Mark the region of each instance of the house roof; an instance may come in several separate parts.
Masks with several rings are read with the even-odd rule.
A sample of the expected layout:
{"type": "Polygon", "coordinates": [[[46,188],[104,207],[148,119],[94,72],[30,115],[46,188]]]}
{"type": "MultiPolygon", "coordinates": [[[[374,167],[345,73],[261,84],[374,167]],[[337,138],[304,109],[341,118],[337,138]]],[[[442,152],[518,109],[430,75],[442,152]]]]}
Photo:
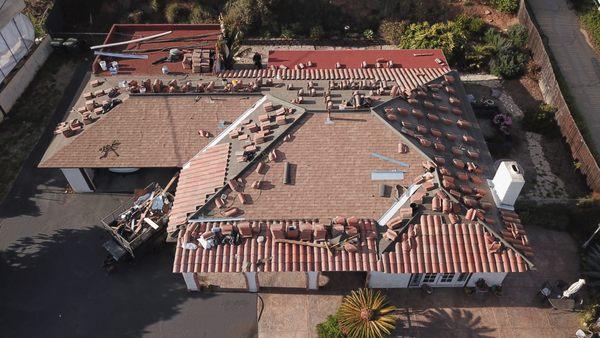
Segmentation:
{"type": "Polygon", "coordinates": [[[406,238],[393,243],[393,248],[378,254],[377,224],[375,220],[364,219],[346,220],[346,224],[356,222],[355,226],[362,239],[356,245],[356,251],[342,250],[334,254],[325,247],[315,247],[300,244],[277,242],[271,230],[293,225],[300,229],[307,227],[311,228],[324,224],[314,220],[258,220],[237,223],[239,227],[249,227],[256,235],[243,240],[242,245],[223,244],[207,251],[200,246],[194,250],[184,249],[184,244],[191,242],[214,227],[226,227],[229,222],[194,223],[189,226],[188,230],[180,233],[177,242],[173,272],[213,273],[255,271],[270,272],[309,271],[374,271],[390,273],[462,273],[485,272],[522,272],[528,270],[528,264],[520,253],[511,247],[495,251],[491,245],[495,240],[492,234],[481,223],[462,223],[452,224],[444,223],[440,215],[421,215],[416,222],[407,228],[406,238]]]}
{"type": "MultiPolygon", "coordinates": [[[[160,81],[164,84],[160,93],[135,94],[136,102],[148,102],[162,98],[168,102],[196,100],[197,95],[203,99],[191,106],[187,103],[176,105],[178,107],[210,112],[212,103],[204,107],[198,107],[204,102],[210,102],[210,97],[222,97],[234,100],[244,100],[237,111],[222,110],[233,120],[261,95],[268,94],[288,102],[297,97],[297,90],[306,86],[307,82],[306,77],[280,70],[242,70],[238,71],[226,71],[215,75],[191,74],[177,79],[180,88],[189,83],[194,85],[215,82],[215,92],[196,94],[193,89],[185,93],[169,94],[167,84],[174,79],[172,75],[148,76],[139,76],[121,75],[105,77],[97,76],[92,78],[86,86],[69,114],[65,117],[65,121],[81,120],[82,116],[78,111],[86,111],[87,95],[102,92],[93,98],[96,108],[106,104],[111,99],[105,94],[116,88],[120,89],[113,99],[119,99],[125,102],[106,114],[91,114],[98,118],[94,123],[84,125],[82,130],[74,136],[68,137],[56,134],[38,166],[51,168],[56,167],[137,167],[168,166],[179,166],[190,158],[208,143],[206,139],[191,137],[190,142],[197,141],[197,148],[191,149],[182,156],[168,163],[160,160],[163,155],[154,154],[145,162],[136,156],[120,156],[117,162],[110,160],[99,161],[98,148],[120,138],[123,133],[130,134],[118,126],[131,125],[138,116],[155,116],[161,106],[167,103],[140,105],[128,102],[130,95],[129,91],[122,87],[123,83],[139,83],[160,81]],[[275,86],[267,85],[260,87],[254,92],[222,93],[222,78],[235,79],[247,84],[261,78],[279,82],[278,78],[286,78],[285,82],[293,86],[293,91],[280,84],[275,86]],[[136,114],[112,114],[125,108],[138,110],[136,114]],[[103,125],[104,135],[94,132],[96,125],[103,125]],[[95,135],[82,137],[89,132],[95,135]],[[104,119],[110,120],[105,125],[104,119]],[[69,151],[62,149],[68,146],[69,151]],[[92,139],[92,144],[86,141],[92,139]]],[[[349,74],[337,73],[333,71],[322,77],[309,72],[305,75],[322,88],[317,93],[322,96],[322,90],[330,81],[340,83],[344,80],[347,85],[352,81],[355,86],[336,90],[337,97],[331,98],[335,105],[339,104],[342,99],[350,99],[358,83],[364,90],[378,79],[396,83],[401,91],[409,90],[425,83],[447,72],[448,68],[412,69],[401,69],[391,68],[386,71],[361,72],[365,77],[353,77],[349,74]],[[335,79],[328,75],[336,75],[335,79]]],[[[306,97],[298,106],[310,111],[324,111],[326,107],[324,100],[306,97]]],[[[159,131],[170,126],[180,130],[172,120],[163,121],[159,120],[145,126],[149,138],[155,129],[159,131]]],[[[200,128],[216,132],[214,121],[194,120],[198,125],[193,128],[192,133],[196,133],[200,128]]],[[[389,99],[389,93],[372,97],[376,104],[382,103],[389,99]]],[[[143,124],[133,124],[133,128],[140,128],[143,124]]],[[[173,156],[171,152],[165,152],[165,157],[173,156]]],[[[172,110],[175,105],[169,104],[168,110],[172,110]]],[[[138,142],[133,140],[133,148],[138,142]]],[[[165,118],[165,114],[158,117],[165,118]]]]}
{"type": "Polygon", "coordinates": [[[373,49],[363,50],[354,50],[296,50],[292,51],[286,50],[275,50],[269,51],[268,60],[268,66],[278,67],[283,66],[293,69],[301,63],[306,67],[310,61],[313,65],[307,69],[335,69],[338,62],[342,67],[349,69],[361,69],[362,62],[366,62],[369,67],[375,68],[377,63],[383,64],[391,60],[396,68],[438,68],[447,67],[447,62],[442,50],[377,50],[373,49]],[[436,62],[437,58],[441,63],[436,62]]]}
{"type": "Polygon", "coordinates": [[[493,172],[493,163],[457,73],[449,72],[394,98],[385,99],[369,112],[336,112],[331,114],[332,123],[326,123],[326,113],[306,112],[293,127],[288,127],[284,141],[272,143],[268,150],[294,166],[287,168],[293,178],[292,184],[280,184],[286,166],[273,159],[259,157],[264,170],[258,172],[257,163],[251,163],[237,176],[235,189],[225,186],[216,195],[227,198],[218,203],[209,201],[189,218],[189,223],[180,229],[174,272],[305,271],[377,271],[395,273],[449,272],[521,272],[533,267],[531,247],[517,214],[496,208],[485,180],[493,172]],[[243,237],[239,246],[220,244],[209,250],[188,246],[215,226],[236,231],[243,237]],[[390,170],[399,166],[393,161],[406,162],[409,166],[400,166],[406,177],[385,182],[400,191],[399,195],[380,199],[376,183],[371,181],[370,172],[377,169],[390,170]],[[325,247],[314,247],[318,240],[348,237],[356,233],[360,234],[349,247],[332,254],[325,247]],[[219,212],[222,203],[238,209],[233,217],[223,217],[219,212]],[[268,181],[267,188],[254,189],[255,181],[268,181]],[[279,243],[282,238],[297,240],[299,235],[305,242],[279,243]],[[244,199],[236,201],[239,194],[248,195],[244,199]],[[374,151],[383,156],[369,157],[374,151]]]}
{"type": "MultiPolygon", "coordinates": [[[[119,74],[132,76],[141,75],[155,75],[162,74],[162,67],[166,64],[172,72],[181,73],[193,73],[181,67],[181,62],[153,64],[157,59],[166,56],[170,48],[180,48],[184,46],[200,46],[195,49],[215,50],[215,45],[221,31],[219,24],[114,24],[108,34],[103,44],[108,44],[141,38],[165,32],[172,31],[172,33],[153,40],[149,40],[143,43],[130,43],[125,45],[103,48],[99,51],[115,53],[130,53],[124,51],[132,49],[146,50],[151,49],[157,49],[157,51],[138,53],[142,55],[149,55],[148,59],[139,59],[121,58],[115,60],[119,62],[119,74]],[[200,39],[187,41],[165,41],[171,39],[196,36],[200,39]]],[[[109,72],[101,70],[99,63],[100,59],[107,61],[113,61],[108,57],[96,57],[92,67],[93,73],[108,77],[109,72]]]]}
{"type": "Polygon", "coordinates": [[[234,120],[253,103],[259,98],[255,96],[209,96],[198,97],[187,95],[133,95],[92,124],[86,125],[84,131],[68,139],[61,135],[55,136],[65,144],[45,156],[38,167],[59,168],[103,168],[126,167],[180,167],[189,160],[201,149],[209,143],[210,139],[199,135],[199,129],[214,135],[220,134],[219,123],[225,121],[230,122],[234,120]],[[104,157],[100,148],[115,141],[119,143],[115,152],[110,152],[104,157]]]}

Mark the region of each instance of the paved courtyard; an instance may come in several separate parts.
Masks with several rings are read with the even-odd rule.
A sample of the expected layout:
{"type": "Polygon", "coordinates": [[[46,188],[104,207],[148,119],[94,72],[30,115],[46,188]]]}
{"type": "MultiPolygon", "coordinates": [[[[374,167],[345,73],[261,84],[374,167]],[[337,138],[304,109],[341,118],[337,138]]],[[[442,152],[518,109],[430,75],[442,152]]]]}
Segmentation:
{"type": "MultiPolygon", "coordinates": [[[[535,261],[539,270],[519,275],[509,275],[504,283],[502,296],[487,294],[465,295],[462,289],[435,289],[433,295],[425,296],[418,290],[386,290],[393,304],[399,307],[399,320],[394,337],[573,337],[578,327],[578,319],[576,313],[553,310],[534,296],[543,281],[561,279],[570,283],[578,279],[578,258],[574,241],[567,234],[528,226],[528,232],[536,254],[535,261]]],[[[341,302],[344,292],[327,291],[327,294],[299,294],[265,293],[260,294],[264,302],[264,309],[258,325],[259,337],[316,337],[315,326],[329,315],[334,313],[341,302]]]]}

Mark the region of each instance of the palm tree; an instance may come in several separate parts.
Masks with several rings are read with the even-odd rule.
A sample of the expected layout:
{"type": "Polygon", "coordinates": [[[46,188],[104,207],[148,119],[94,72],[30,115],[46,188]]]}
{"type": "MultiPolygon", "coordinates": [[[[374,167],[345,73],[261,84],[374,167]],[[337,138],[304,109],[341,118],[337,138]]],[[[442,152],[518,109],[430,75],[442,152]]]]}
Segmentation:
{"type": "Polygon", "coordinates": [[[348,337],[367,338],[375,338],[389,335],[395,328],[396,317],[393,313],[397,308],[393,306],[388,306],[388,299],[379,291],[374,292],[372,289],[359,289],[344,298],[338,312],[338,319],[340,328],[348,337]]]}

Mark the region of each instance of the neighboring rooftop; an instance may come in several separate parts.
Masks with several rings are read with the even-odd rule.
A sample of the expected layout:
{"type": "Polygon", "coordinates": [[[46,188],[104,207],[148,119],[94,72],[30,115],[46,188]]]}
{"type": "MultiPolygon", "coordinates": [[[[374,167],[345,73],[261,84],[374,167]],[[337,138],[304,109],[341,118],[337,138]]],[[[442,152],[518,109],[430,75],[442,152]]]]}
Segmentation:
{"type": "MultiPolygon", "coordinates": [[[[108,44],[136,39],[171,31],[172,33],[155,39],[112,47],[102,48],[97,51],[116,53],[125,53],[130,54],[129,50],[155,50],[148,52],[139,52],[138,55],[149,55],[148,59],[139,59],[121,58],[115,59],[119,64],[119,75],[155,75],[162,74],[162,66],[167,65],[172,73],[179,74],[192,73],[191,69],[183,69],[181,61],[152,64],[157,60],[168,55],[170,49],[174,48],[181,49],[198,49],[215,50],[215,45],[221,32],[219,24],[115,24],[109,32],[103,44],[108,44]],[[173,39],[191,36],[197,37],[193,40],[177,41],[167,41],[173,39]]],[[[92,67],[95,74],[104,75],[109,75],[109,71],[102,71],[98,63],[101,59],[110,63],[111,57],[96,57],[92,67]]]]}
{"type": "Polygon", "coordinates": [[[361,69],[363,61],[371,68],[375,68],[377,63],[387,64],[390,60],[395,68],[442,68],[448,66],[445,56],[441,50],[311,50],[303,51],[297,50],[291,51],[278,50],[274,51],[269,51],[268,60],[268,66],[278,68],[282,65],[292,70],[301,63],[305,67],[315,69],[335,69],[338,62],[342,68],[351,69],[361,69]],[[308,67],[309,61],[313,66],[308,67]],[[436,59],[440,61],[436,63],[436,59]]]}

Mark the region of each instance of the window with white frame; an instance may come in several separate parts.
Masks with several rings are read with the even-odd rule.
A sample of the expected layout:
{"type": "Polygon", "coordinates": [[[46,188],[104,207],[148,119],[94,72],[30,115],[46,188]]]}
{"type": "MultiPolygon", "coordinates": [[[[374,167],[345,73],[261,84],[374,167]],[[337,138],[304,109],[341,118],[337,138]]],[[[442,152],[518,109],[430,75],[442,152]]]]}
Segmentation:
{"type": "Polygon", "coordinates": [[[423,281],[421,282],[426,283],[434,283],[436,279],[437,275],[436,273],[426,273],[425,275],[424,273],[423,281]]]}
{"type": "Polygon", "coordinates": [[[441,276],[440,283],[450,283],[453,281],[455,274],[453,273],[443,273],[441,276]]]}
{"type": "Polygon", "coordinates": [[[458,282],[462,282],[466,281],[469,275],[469,273],[460,273],[457,280],[458,282]]]}

